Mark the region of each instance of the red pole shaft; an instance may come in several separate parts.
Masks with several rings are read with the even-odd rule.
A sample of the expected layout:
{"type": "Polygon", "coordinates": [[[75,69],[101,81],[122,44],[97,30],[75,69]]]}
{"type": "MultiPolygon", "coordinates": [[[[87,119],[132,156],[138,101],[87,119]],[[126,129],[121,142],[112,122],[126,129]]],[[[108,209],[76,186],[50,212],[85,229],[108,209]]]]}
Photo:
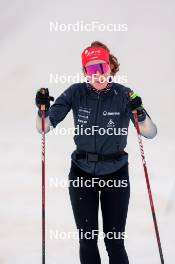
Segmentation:
{"type": "Polygon", "coordinates": [[[161,263],[162,264],[164,264],[164,260],[161,243],[158,226],[156,216],[155,210],[152,193],[149,179],[147,167],[145,157],[144,151],[143,144],[141,136],[139,124],[138,119],[137,112],[133,112],[133,115],[137,132],[140,149],[144,171],[146,182],[147,188],[150,204],[153,220],[156,236],[157,241],[158,245],[159,252],[161,263]]]}
{"type": "Polygon", "coordinates": [[[42,264],[45,264],[45,112],[41,107],[42,119],[42,264]]]}

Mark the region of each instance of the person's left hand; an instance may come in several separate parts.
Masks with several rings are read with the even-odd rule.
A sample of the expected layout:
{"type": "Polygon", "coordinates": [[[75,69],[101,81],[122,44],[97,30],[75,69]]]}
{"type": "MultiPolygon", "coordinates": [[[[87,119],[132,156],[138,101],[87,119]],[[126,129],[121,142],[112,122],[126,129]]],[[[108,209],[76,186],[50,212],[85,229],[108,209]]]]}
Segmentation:
{"type": "Polygon", "coordinates": [[[133,111],[137,111],[138,114],[141,114],[143,110],[143,107],[142,100],[139,94],[135,92],[132,92],[130,95],[130,102],[129,102],[132,113],[133,111]]]}

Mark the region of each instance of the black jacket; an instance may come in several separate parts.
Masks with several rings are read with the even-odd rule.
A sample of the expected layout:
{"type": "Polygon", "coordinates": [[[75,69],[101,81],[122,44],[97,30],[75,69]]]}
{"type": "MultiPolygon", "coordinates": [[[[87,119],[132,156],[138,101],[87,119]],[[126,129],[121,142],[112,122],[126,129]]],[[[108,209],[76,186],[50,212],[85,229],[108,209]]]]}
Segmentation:
{"type": "MultiPolygon", "coordinates": [[[[106,93],[98,95],[95,91],[89,89],[85,83],[77,83],[72,85],[67,89],[56,99],[54,104],[51,107],[49,111],[49,118],[52,125],[55,129],[58,123],[62,121],[70,110],[73,109],[74,124],[76,128],[75,132],[81,129],[81,133],[74,134],[74,140],[77,147],[71,156],[73,162],[82,169],[87,172],[95,175],[99,175],[111,173],[119,169],[128,162],[128,154],[126,153],[123,157],[118,160],[91,162],[81,159],[76,161],[75,155],[79,150],[104,154],[114,153],[125,149],[127,142],[127,132],[130,120],[134,121],[129,106],[129,98],[128,94],[133,90],[117,83],[113,83],[111,89],[106,93]],[[92,131],[92,126],[97,131],[92,131]]],[[[144,114],[139,121],[143,121],[146,117],[146,112],[144,114]]]]}

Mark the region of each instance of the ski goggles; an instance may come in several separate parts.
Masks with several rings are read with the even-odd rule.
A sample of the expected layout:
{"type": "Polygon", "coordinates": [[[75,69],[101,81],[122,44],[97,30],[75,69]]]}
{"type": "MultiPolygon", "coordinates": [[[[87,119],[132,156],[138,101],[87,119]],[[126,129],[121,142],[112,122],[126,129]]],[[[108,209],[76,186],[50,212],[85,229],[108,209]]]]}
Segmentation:
{"type": "Polygon", "coordinates": [[[101,74],[105,74],[109,69],[109,64],[107,63],[97,63],[99,64],[95,64],[89,65],[85,67],[84,68],[87,75],[91,76],[97,73],[97,71],[101,74]]]}

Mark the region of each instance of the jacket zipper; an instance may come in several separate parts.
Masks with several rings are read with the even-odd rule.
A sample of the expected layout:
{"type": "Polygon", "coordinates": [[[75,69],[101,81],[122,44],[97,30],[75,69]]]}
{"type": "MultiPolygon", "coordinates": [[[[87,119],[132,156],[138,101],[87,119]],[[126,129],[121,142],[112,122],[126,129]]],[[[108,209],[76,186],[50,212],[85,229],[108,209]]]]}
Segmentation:
{"type": "MultiPolygon", "coordinates": [[[[97,99],[98,97],[97,108],[97,109],[95,121],[95,126],[96,126],[98,118],[99,108],[100,95],[98,95],[97,99]]],[[[94,139],[95,153],[97,152],[96,143],[96,134],[95,132],[94,139]]],[[[95,175],[96,163],[95,161],[94,172],[94,177],[95,175]]]]}

